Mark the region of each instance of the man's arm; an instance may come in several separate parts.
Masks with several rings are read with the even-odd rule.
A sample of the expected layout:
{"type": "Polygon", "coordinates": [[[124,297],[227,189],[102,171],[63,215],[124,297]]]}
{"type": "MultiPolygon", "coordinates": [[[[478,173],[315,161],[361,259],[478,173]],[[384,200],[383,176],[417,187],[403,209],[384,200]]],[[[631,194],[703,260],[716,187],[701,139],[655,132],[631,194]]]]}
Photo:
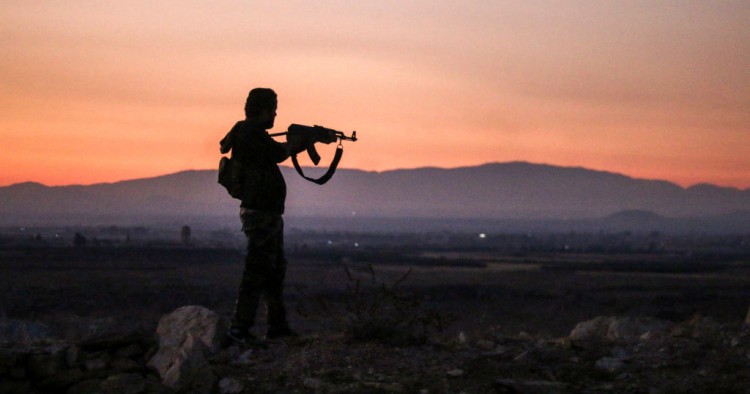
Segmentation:
{"type": "Polygon", "coordinates": [[[263,155],[277,163],[280,163],[286,160],[292,155],[304,150],[305,146],[298,146],[298,143],[280,142],[275,140],[266,134],[255,148],[256,152],[260,155],[263,155]]]}
{"type": "Polygon", "coordinates": [[[295,155],[303,151],[305,151],[310,144],[315,143],[306,138],[301,136],[295,135],[289,135],[286,143],[279,143],[283,145],[286,152],[286,157],[282,160],[278,162],[280,162],[293,155],[295,155]]]}

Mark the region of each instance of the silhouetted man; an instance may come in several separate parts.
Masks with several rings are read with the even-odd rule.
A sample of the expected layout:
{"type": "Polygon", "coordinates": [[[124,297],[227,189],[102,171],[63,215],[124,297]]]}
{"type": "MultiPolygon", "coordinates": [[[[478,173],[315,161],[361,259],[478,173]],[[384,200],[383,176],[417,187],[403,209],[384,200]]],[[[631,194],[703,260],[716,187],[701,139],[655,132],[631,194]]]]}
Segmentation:
{"type": "Polygon", "coordinates": [[[283,290],[287,261],[284,254],[282,214],[285,208],[286,185],[278,165],[292,155],[303,151],[310,142],[292,137],[284,144],[270,138],[266,130],[273,127],[277,108],[277,97],[273,89],[257,88],[250,91],[245,106],[246,120],[237,122],[221,144],[231,144],[233,161],[240,166],[241,196],[240,216],[243,230],[247,238],[247,255],[229,332],[230,339],[240,343],[256,340],[251,332],[261,297],[265,300],[268,327],[267,338],[297,336],[288,326],[283,298],[283,290]]]}

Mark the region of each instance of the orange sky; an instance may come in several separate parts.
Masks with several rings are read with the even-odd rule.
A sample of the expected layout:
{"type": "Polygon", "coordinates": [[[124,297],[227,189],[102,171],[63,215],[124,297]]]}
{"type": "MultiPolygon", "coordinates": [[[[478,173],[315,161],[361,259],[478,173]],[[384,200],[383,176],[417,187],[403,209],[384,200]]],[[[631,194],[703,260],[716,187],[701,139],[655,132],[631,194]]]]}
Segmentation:
{"type": "Polygon", "coordinates": [[[451,1],[267,1],[43,2],[10,0],[0,10],[0,186],[29,180],[51,185],[98,183],[160,175],[187,169],[215,168],[219,159],[218,140],[240,117],[248,89],[258,86],[273,87],[280,96],[276,132],[290,123],[317,124],[348,131],[356,129],[361,140],[346,145],[342,167],[375,170],[429,166],[450,167],[517,160],[619,172],[633,177],[666,179],[686,186],[701,182],[750,188],[750,2],[744,1],[451,1]]]}

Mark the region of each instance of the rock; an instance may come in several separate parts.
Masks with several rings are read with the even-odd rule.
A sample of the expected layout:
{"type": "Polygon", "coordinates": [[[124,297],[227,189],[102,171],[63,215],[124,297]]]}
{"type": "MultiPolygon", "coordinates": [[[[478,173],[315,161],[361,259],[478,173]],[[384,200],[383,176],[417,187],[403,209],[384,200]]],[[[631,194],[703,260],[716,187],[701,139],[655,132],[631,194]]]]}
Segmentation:
{"type": "Polygon", "coordinates": [[[480,353],[484,357],[502,359],[509,359],[514,357],[513,350],[510,348],[503,346],[499,346],[487,352],[480,353]]]}
{"type": "Polygon", "coordinates": [[[238,358],[241,354],[239,347],[235,345],[233,345],[221,350],[217,353],[213,355],[209,358],[210,363],[215,364],[230,364],[238,358]]]}
{"type": "Polygon", "coordinates": [[[461,377],[464,375],[464,371],[460,369],[455,369],[448,371],[446,374],[451,377],[461,377]]]}
{"type": "Polygon", "coordinates": [[[36,381],[37,386],[48,392],[64,392],[69,387],[81,381],[86,377],[83,371],[77,368],[72,369],[65,369],[50,377],[36,381]]]}
{"type": "Polygon", "coordinates": [[[231,377],[227,377],[219,380],[219,390],[221,394],[237,394],[241,393],[244,389],[244,384],[239,380],[231,377]]]}
{"type": "Polygon", "coordinates": [[[525,363],[530,362],[533,360],[533,356],[531,354],[528,350],[522,352],[513,358],[514,362],[525,363]]]}
{"type": "Polygon", "coordinates": [[[131,359],[127,358],[115,358],[111,364],[112,368],[118,371],[127,372],[138,371],[142,369],[141,365],[135,361],[131,359]]]}
{"type": "Polygon", "coordinates": [[[120,347],[126,347],[144,341],[147,335],[139,331],[124,333],[113,333],[103,334],[99,336],[88,337],[77,343],[80,347],[88,351],[103,350],[108,350],[120,347]]]}
{"type": "Polygon", "coordinates": [[[228,326],[228,322],[216,313],[206,308],[199,306],[184,306],[165,316],[160,319],[157,329],[160,350],[165,347],[178,347],[184,342],[188,335],[191,335],[202,342],[212,354],[221,349],[221,344],[225,337],[228,326]]]}
{"type": "Polygon", "coordinates": [[[140,374],[134,373],[129,373],[127,374],[112,375],[108,377],[100,383],[99,388],[103,393],[122,394],[140,394],[146,392],[147,386],[147,382],[140,374]]]}
{"type": "Polygon", "coordinates": [[[162,383],[166,386],[179,391],[188,391],[192,393],[210,393],[215,383],[216,379],[206,357],[209,352],[207,346],[201,341],[189,335],[182,349],[176,354],[174,358],[168,360],[168,368],[159,374],[162,378],[162,383]]]}
{"type": "Polygon", "coordinates": [[[221,349],[221,344],[226,334],[227,321],[217,314],[205,308],[198,306],[185,306],[178,309],[160,319],[157,330],[157,334],[159,338],[159,349],[147,364],[158,372],[164,385],[177,390],[185,390],[190,388],[191,392],[196,392],[207,389],[215,382],[215,377],[208,362],[208,357],[221,349]]]}
{"type": "Polygon", "coordinates": [[[595,366],[598,369],[610,373],[616,373],[620,371],[625,367],[624,363],[620,359],[611,357],[605,357],[596,361],[595,366]]]}
{"type": "Polygon", "coordinates": [[[136,344],[131,344],[121,348],[117,350],[113,355],[117,358],[134,358],[140,356],[144,354],[144,350],[140,345],[136,344]]]}
{"type": "Polygon", "coordinates": [[[522,331],[518,333],[517,338],[518,340],[527,341],[533,341],[534,339],[534,337],[530,334],[525,331],[522,331]]]}
{"type": "Polygon", "coordinates": [[[649,318],[627,318],[613,318],[610,324],[607,334],[607,339],[614,341],[630,341],[638,339],[643,335],[649,332],[662,332],[671,329],[674,323],[664,320],[649,318]]]}
{"type": "Polygon", "coordinates": [[[65,356],[65,363],[68,368],[73,368],[79,365],[81,361],[82,357],[81,349],[75,345],[70,345],[66,351],[65,356]]]}
{"type": "Polygon", "coordinates": [[[571,340],[582,341],[603,341],[626,342],[636,340],[640,338],[645,334],[652,332],[660,332],[670,330],[674,324],[670,321],[648,318],[614,317],[600,316],[588,321],[580,323],[574,328],[569,336],[571,340]]]}
{"type": "Polygon", "coordinates": [[[476,346],[481,349],[486,350],[488,351],[493,349],[495,347],[495,343],[491,341],[482,339],[483,340],[479,340],[476,342],[476,346]]]}
{"type": "Polygon", "coordinates": [[[21,344],[25,344],[25,345],[42,342],[51,339],[50,331],[45,325],[13,319],[9,319],[0,321],[0,343],[21,344]]]}
{"type": "Polygon", "coordinates": [[[98,393],[102,392],[99,389],[102,380],[98,379],[87,379],[76,384],[69,388],[66,393],[69,394],[87,394],[98,393]]]}
{"type": "Polygon", "coordinates": [[[231,362],[232,365],[249,365],[254,363],[253,357],[254,351],[253,353],[253,349],[248,349],[233,360],[231,362]]]}
{"type": "Polygon", "coordinates": [[[722,337],[722,330],[721,324],[709,317],[704,317],[697,315],[688,323],[689,336],[695,339],[718,338],[722,337]]]}
{"type": "Polygon", "coordinates": [[[566,337],[567,338],[557,338],[546,341],[549,344],[553,345],[558,348],[565,349],[571,349],[573,346],[571,339],[566,337]]]}
{"type": "Polygon", "coordinates": [[[467,341],[468,340],[466,334],[462,331],[458,333],[457,339],[459,344],[465,344],[467,341]]]}
{"type": "Polygon", "coordinates": [[[624,347],[617,346],[613,348],[612,348],[610,353],[611,353],[613,357],[618,359],[622,361],[626,360],[630,358],[630,356],[626,349],[622,348],[624,347]]]}
{"type": "Polygon", "coordinates": [[[81,338],[76,344],[86,351],[107,350],[128,346],[132,344],[137,344],[145,341],[151,336],[137,323],[133,322],[125,323],[116,321],[112,318],[102,319],[87,323],[86,327],[82,329],[81,338]]]}
{"type": "Polygon", "coordinates": [[[107,363],[103,360],[100,358],[92,358],[94,359],[85,360],[84,365],[85,370],[93,372],[103,370],[107,368],[107,363]]]}
{"type": "MultiPolygon", "coordinates": [[[[357,391],[370,392],[395,393],[399,393],[404,392],[404,387],[399,383],[375,382],[363,382],[361,385],[367,389],[359,390],[354,390],[357,391]]],[[[325,390],[325,386],[323,392],[329,392],[325,390]]]]}
{"type": "Polygon", "coordinates": [[[531,381],[519,381],[512,379],[497,379],[495,382],[495,393],[502,394],[520,393],[521,394],[559,394],[567,392],[567,388],[564,383],[551,381],[541,381],[537,380],[531,381]]]}
{"type": "Polygon", "coordinates": [[[666,332],[662,332],[660,331],[658,332],[654,331],[650,331],[643,334],[639,337],[639,340],[644,342],[651,341],[657,339],[666,335],[666,332]]]}
{"type": "Polygon", "coordinates": [[[571,340],[585,341],[588,340],[600,340],[606,336],[612,319],[610,317],[600,316],[593,319],[577,324],[574,328],[569,336],[571,340]]]}
{"type": "Polygon", "coordinates": [[[319,390],[323,387],[324,383],[321,379],[317,378],[308,377],[303,380],[303,383],[304,387],[313,390],[319,390]]]}
{"type": "Polygon", "coordinates": [[[65,367],[65,347],[56,346],[54,347],[50,347],[39,353],[34,353],[29,355],[26,364],[26,368],[31,377],[38,379],[44,379],[52,376],[65,367]]]}

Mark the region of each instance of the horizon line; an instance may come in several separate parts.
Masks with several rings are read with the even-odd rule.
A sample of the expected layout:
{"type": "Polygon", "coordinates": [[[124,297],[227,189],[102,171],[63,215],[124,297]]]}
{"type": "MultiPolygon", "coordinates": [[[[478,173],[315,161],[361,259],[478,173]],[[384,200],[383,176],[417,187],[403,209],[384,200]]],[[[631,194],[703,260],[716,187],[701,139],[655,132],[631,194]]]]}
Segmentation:
{"type": "MultiPolygon", "coordinates": [[[[518,160],[499,162],[497,161],[471,165],[466,165],[453,167],[425,166],[398,168],[383,170],[367,170],[355,168],[340,167],[339,170],[348,170],[379,174],[400,171],[412,171],[429,169],[446,170],[452,170],[481,167],[485,166],[494,165],[526,164],[537,166],[543,166],[570,169],[578,169],[621,176],[634,180],[638,180],[660,182],[667,182],[683,189],[687,189],[704,185],[728,189],[733,189],[741,191],[750,191],[750,186],[743,188],[744,187],[723,185],[707,182],[701,182],[690,184],[682,184],[673,180],[654,178],[642,178],[615,171],[605,170],[573,165],[560,165],[547,163],[518,160]]],[[[0,185],[0,188],[3,188],[26,184],[34,184],[46,187],[68,187],[85,186],[108,185],[126,182],[160,178],[187,172],[214,171],[218,171],[218,169],[207,168],[205,169],[185,169],[172,172],[149,176],[116,180],[107,182],[79,183],[49,185],[39,182],[31,180],[0,185]]],[[[292,170],[294,168],[289,165],[279,165],[292,170]]],[[[304,168],[309,168],[314,169],[319,167],[301,166],[304,168]]]]}

